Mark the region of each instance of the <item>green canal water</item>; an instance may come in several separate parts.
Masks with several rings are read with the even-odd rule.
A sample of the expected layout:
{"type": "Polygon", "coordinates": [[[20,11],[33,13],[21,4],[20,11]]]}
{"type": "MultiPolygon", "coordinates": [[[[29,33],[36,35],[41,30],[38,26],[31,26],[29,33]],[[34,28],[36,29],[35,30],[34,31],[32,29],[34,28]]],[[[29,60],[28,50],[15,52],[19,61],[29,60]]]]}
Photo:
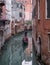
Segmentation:
{"type": "MultiPolygon", "coordinates": [[[[24,33],[20,33],[16,35],[11,37],[10,39],[5,42],[5,46],[4,47],[1,55],[0,56],[0,65],[21,65],[22,61],[24,58],[24,54],[22,44],[22,39],[24,35],[24,33]]],[[[36,63],[34,51],[33,54],[33,64],[36,65],[38,65],[36,63]]],[[[28,31],[28,37],[32,37],[32,35],[31,31],[28,31]]]]}

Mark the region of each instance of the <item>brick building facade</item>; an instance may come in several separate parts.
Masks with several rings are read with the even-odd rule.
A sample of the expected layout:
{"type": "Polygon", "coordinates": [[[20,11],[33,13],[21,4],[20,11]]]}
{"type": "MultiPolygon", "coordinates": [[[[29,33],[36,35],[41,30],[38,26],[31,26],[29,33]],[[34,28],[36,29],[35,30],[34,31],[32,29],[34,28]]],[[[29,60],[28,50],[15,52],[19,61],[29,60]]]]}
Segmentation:
{"type": "MultiPolygon", "coordinates": [[[[37,48],[37,43],[36,43],[37,41],[40,42],[40,47],[39,48],[40,49],[41,58],[47,65],[50,65],[50,0],[36,0],[36,5],[35,6],[33,5],[34,6],[34,9],[33,9],[33,38],[35,43],[35,46],[37,48]],[[34,12],[34,11],[36,11],[34,12]],[[35,15],[34,15],[35,14],[35,15]],[[40,39],[39,38],[40,38],[40,39]],[[41,42],[40,41],[41,41],[41,42]]],[[[34,1],[34,0],[33,0],[34,1]]]]}

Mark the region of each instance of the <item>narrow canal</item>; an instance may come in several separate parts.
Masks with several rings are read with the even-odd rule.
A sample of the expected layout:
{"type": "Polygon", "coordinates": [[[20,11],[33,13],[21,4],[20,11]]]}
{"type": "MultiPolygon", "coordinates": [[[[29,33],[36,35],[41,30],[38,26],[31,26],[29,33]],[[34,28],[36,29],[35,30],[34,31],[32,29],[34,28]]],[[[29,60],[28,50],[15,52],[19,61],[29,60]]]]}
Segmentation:
{"type": "MultiPolygon", "coordinates": [[[[24,60],[25,56],[23,50],[22,44],[22,40],[24,33],[20,33],[16,35],[11,37],[10,39],[5,42],[5,46],[3,47],[2,54],[0,56],[0,65],[21,65],[23,60],[24,60]]],[[[38,64],[36,64],[35,55],[33,51],[33,59],[34,57],[33,61],[34,60],[33,64],[36,65],[38,64]]],[[[31,31],[28,31],[28,37],[31,38],[32,36],[32,35],[31,31]]]]}

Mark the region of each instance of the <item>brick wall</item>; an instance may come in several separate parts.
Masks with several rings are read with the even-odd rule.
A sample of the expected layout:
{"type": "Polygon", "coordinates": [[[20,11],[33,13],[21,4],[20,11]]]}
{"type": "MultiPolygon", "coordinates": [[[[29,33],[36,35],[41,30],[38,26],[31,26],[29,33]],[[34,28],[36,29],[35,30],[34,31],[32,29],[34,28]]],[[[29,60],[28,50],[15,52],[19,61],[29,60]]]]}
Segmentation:
{"type": "MultiPolygon", "coordinates": [[[[38,19],[38,0],[36,2],[36,19],[35,17],[36,21],[35,19],[36,24],[36,28],[34,29],[36,29],[37,37],[37,39],[40,34],[41,40],[41,44],[42,42],[41,47],[41,51],[42,59],[45,63],[46,62],[47,65],[50,65],[49,61],[50,57],[50,52],[48,50],[48,44],[49,46],[48,39],[48,32],[50,32],[50,19],[46,19],[46,0],[40,0],[40,19],[38,19]]],[[[34,33],[33,32],[33,34],[34,34],[34,33]]]]}

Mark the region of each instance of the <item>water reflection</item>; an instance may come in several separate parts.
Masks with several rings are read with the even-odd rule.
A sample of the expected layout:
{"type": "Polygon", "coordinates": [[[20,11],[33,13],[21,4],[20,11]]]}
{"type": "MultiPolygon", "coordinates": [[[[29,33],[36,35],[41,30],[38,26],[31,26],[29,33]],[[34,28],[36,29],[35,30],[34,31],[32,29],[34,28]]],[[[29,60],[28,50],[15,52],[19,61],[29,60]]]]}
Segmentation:
{"type": "Polygon", "coordinates": [[[32,38],[30,37],[28,37],[28,47],[25,48],[24,53],[24,58],[22,64],[23,65],[27,65],[25,64],[30,65],[28,64],[32,65],[32,38]]]}

